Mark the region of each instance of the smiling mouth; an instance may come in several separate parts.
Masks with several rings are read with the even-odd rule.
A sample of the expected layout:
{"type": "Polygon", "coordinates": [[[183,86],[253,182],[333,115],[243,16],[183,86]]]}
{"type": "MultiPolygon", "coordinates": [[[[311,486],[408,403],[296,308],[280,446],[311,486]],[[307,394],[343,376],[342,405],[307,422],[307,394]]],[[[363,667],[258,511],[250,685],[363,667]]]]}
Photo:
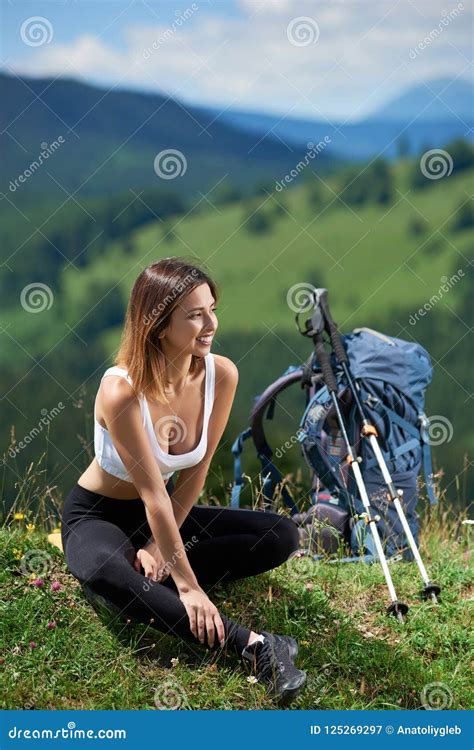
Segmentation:
{"type": "Polygon", "coordinates": [[[210,344],[212,342],[213,336],[207,336],[205,337],[199,337],[196,339],[198,342],[203,344],[206,345],[210,344]]]}

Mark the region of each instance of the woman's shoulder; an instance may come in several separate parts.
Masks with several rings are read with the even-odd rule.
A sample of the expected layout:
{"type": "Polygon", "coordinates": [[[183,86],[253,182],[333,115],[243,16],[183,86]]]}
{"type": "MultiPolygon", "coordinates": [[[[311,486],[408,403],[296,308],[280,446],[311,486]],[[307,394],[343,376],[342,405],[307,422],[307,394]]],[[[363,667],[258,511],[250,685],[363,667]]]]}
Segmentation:
{"type": "Polygon", "coordinates": [[[232,360],[222,355],[212,354],[214,358],[216,378],[216,382],[237,384],[239,375],[238,368],[232,360]]]}
{"type": "Polygon", "coordinates": [[[131,383],[124,373],[110,372],[107,376],[102,378],[100,385],[100,389],[101,394],[111,408],[123,408],[136,400],[136,394],[131,383]]]}

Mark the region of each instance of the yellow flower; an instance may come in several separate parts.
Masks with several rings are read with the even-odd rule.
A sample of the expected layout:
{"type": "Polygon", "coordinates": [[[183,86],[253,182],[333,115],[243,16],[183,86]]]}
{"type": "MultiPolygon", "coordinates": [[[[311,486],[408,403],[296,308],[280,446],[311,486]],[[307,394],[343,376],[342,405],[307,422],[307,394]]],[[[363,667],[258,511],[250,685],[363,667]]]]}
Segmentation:
{"type": "Polygon", "coordinates": [[[14,558],[18,560],[22,558],[23,554],[24,553],[20,550],[16,548],[13,548],[13,554],[14,558]]]}
{"type": "Polygon", "coordinates": [[[35,525],[30,523],[26,525],[26,528],[28,532],[32,532],[35,528],[35,525]]]}
{"type": "Polygon", "coordinates": [[[14,520],[24,520],[25,516],[25,514],[20,512],[16,512],[14,515],[14,520]]]}

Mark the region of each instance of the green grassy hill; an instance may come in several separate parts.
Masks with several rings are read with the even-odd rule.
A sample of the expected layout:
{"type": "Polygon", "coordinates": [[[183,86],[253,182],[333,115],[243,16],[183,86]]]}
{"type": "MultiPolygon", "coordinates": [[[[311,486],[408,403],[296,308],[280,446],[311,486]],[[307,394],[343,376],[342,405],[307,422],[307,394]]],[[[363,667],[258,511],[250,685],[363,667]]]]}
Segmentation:
{"type": "MultiPolygon", "coordinates": [[[[310,173],[305,184],[244,201],[150,222],[127,237],[109,243],[101,252],[91,256],[82,268],[62,267],[54,290],[54,305],[39,315],[28,314],[18,304],[5,311],[4,326],[14,335],[4,337],[5,368],[2,385],[10,400],[30,408],[25,421],[8,402],[5,406],[5,441],[13,423],[19,436],[27,432],[41,406],[55,404],[60,397],[70,405],[79,400],[83,411],[70,409],[67,422],[59,420],[53,425],[48,466],[61,476],[61,488],[66,488],[90,459],[92,403],[98,381],[119,341],[124,309],[133,281],[144,266],[164,256],[185,255],[203,260],[221,288],[218,333],[212,351],[231,357],[239,367],[240,379],[233,412],[209,480],[217,485],[231,481],[230,442],[245,425],[254,394],[259,393],[290,364],[298,364],[310,355],[310,342],[297,333],[287,295],[293,286],[308,283],[328,287],[333,314],[344,333],[364,324],[398,337],[418,340],[433,357],[434,379],[427,396],[427,413],[444,415],[454,424],[454,440],[434,450],[436,467],[446,471],[448,484],[463,473],[455,488],[460,498],[472,497],[472,485],[463,472],[474,453],[474,436],[466,404],[470,399],[468,334],[472,321],[472,228],[455,229],[455,220],[460,204],[469,205],[473,169],[457,173],[417,190],[412,185],[413,162],[394,165],[393,199],[388,203],[347,204],[340,201],[341,173],[323,181],[310,173]],[[443,280],[450,279],[460,268],[464,275],[434,302],[443,280]],[[429,302],[429,313],[412,323],[412,315],[429,302]],[[256,216],[264,218],[264,231],[250,230],[256,216]],[[78,453],[78,434],[90,452],[78,453]],[[75,457],[73,466],[64,466],[64,455],[75,457]]],[[[302,411],[302,394],[294,392],[277,412],[272,428],[275,448],[294,432],[302,411]]],[[[302,463],[294,450],[283,459],[283,469],[294,471],[302,463]]],[[[254,471],[258,467],[254,461],[247,465],[254,471]]]]}
{"type": "MultiPolygon", "coordinates": [[[[370,205],[347,208],[331,191],[337,186],[336,177],[328,183],[322,205],[316,208],[309,205],[305,186],[261,197],[255,210],[274,215],[278,204],[283,205],[283,215],[274,216],[270,230],[259,235],[246,231],[247,212],[240,203],[188,217],[178,217],[166,224],[175,235],[165,241],[162,222],[151,223],[132,234],[133,252],[124,253],[118,244],[110,246],[101,258],[78,273],[71,269],[64,271],[64,291],[80,300],[92,279],[102,279],[110,284],[118,283],[126,296],[142,266],[167,255],[193,255],[206,262],[223,291],[219,310],[220,332],[239,330],[264,334],[267,328],[275,327],[280,331],[294,331],[294,316],[286,301],[288,290],[295,284],[309,282],[329,288],[333,312],[343,331],[370,321],[386,323],[392,311],[406,309],[414,312],[440,288],[441,278],[458,268],[465,268],[472,256],[472,235],[468,232],[454,233],[451,226],[458,205],[466,200],[472,183],[472,171],[453,176],[423,191],[415,191],[408,186],[408,167],[397,169],[397,188],[394,203],[385,207],[370,205]],[[409,227],[414,220],[427,223],[421,235],[413,235],[409,227]]],[[[449,300],[456,310],[458,296],[455,289],[449,300]]],[[[409,325],[408,319],[399,319],[400,327],[409,325]]],[[[71,318],[77,313],[74,306],[71,318]]]]}

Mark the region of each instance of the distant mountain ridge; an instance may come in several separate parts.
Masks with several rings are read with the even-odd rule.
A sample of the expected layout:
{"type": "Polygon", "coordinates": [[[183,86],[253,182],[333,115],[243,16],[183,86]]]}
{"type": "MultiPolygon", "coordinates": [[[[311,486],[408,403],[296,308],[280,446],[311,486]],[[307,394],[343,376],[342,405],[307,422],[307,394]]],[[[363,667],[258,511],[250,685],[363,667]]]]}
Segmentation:
{"type": "MultiPolygon", "coordinates": [[[[201,109],[189,106],[158,93],[154,94],[125,90],[108,90],[71,79],[22,78],[0,74],[2,161],[0,167],[1,190],[7,193],[11,181],[23,174],[33,160],[38,160],[44,146],[62,137],[64,142],[27,180],[23,180],[15,196],[59,194],[64,190],[85,195],[101,195],[158,186],[187,195],[201,195],[225,180],[242,188],[264,181],[278,180],[300,160],[306,149],[284,144],[270,133],[258,137],[201,109]],[[172,150],[171,156],[156,168],[155,158],[158,154],[172,150]],[[178,174],[173,180],[169,174],[178,174]]],[[[319,154],[318,168],[327,169],[330,164],[329,155],[319,154]]]]}
{"type": "Polygon", "coordinates": [[[469,81],[464,79],[454,80],[442,78],[414,85],[375,111],[368,119],[404,121],[417,117],[423,122],[459,120],[474,121],[474,85],[469,81]]]}
{"type": "Polygon", "coordinates": [[[458,137],[472,138],[472,127],[474,123],[473,100],[473,86],[468,80],[458,80],[450,83],[448,79],[439,79],[411,87],[363,120],[343,123],[338,121],[291,118],[240,110],[227,110],[220,118],[242,129],[257,135],[270,131],[286,142],[303,146],[309,142],[318,142],[326,136],[330,138],[332,151],[344,158],[362,160],[379,155],[392,159],[398,155],[401,139],[408,153],[415,154],[425,147],[439,147],[458,137]]]}

